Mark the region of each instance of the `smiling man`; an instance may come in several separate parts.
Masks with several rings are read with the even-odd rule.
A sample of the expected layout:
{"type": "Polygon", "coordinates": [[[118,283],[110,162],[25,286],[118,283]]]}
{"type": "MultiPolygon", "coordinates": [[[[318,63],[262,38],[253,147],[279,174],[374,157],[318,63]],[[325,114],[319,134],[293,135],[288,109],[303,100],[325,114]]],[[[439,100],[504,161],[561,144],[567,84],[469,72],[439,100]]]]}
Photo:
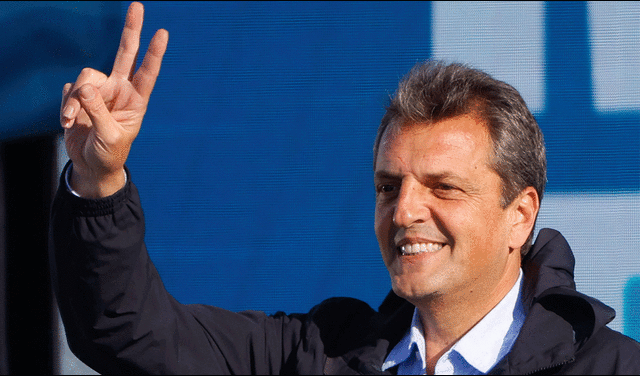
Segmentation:
{"type": "MultiPolygon", "coordinates": [[[[484,73],[456,64],[431,63],[418,66],[403,81],[381,125],[376,143],[375,180],[377,194],[375,227],[383,258],[390,274],[394,292],[416,306],[415,325],[422,362],[400,362],[400,371],[447,373],[447,368],[457,373],[472,370],[487,372],[513,344],[513,335],[507,343],[500,334],[495,337],[493,355],[472,350],[453,364],[450,349],[461,337],[476,335],[468,332],[511,292],[510,308],[504,312],[504,322],[512,322],[516,332],[521,327],[524,315],[517,299],[521,283],[521,254],[531,246],[527,242],[533,230],[545,183],[546,161],[542,134],[518,93],[508,85],[494,80],[484,73]],[[510,190],[501,176],[508,182],[520,182],[510,190]],[[517,164],[528,167],[520,170],[506,168],[517,164]],[[483,366],[473,367],[477,354],[483,354],[477,361],[483,366]],[[511,117],[504,116],[507,104],[511,117]],[[493,145],[506,145],[498,149],[493,145]]],[[[386,364],[390,366],[397,362],[395,354],[386,364]]],[[[505,336],[511,325],[506,325],[503,330],[505,336]]]]}
{"type": "Polygon", "coordinates": [[[385,137],[376,163],[376,184],[378,190],[376,212],[376,229],[385,263],[388,267],[395,293],[411,302],[418,308],[427,343],[426,347],[429,370],[433,371],[432,363],[452,344],[473,326],[505,296],[518,280],[520,267],[520,250],[532,228],[538,205],[538,196],[534,189],[530,189],[505,209],[500,206],[501,184],[499,175],[489,167],[492,151],[486,125],[467,114],[444,120],[431,125],[411,125],[385,137]],[[459,318],[453,323],[451,317],[459,318]]]}
{"type": "Polygon", "coordinates": [[[377,311],[357,299],[335,298],[324,301],[305,314],[266,314],[252,311],[236,313],[212,306],[180,304],[166,291],[144,244],[144,216],[131,172],[124,166],[131,146],[140,129],[168,41],[168,32],[160,30],[154,35],[140,69],[134,70],[144,9],[140,3],[131,4],[111,75],[84,68],[75,82],[64,85],[60,119],[71,161],[65,166],[52,211],[52,268],[58,302],[71,350],[88,365],[101,373],[256,374],[514,374],[519,373],[590,374],[640,373],[640,344],[606,327],[614,317],[613,309],[576,291],[573,279],[573,255],[562,235],[544,228],[532,246],[532,236],[546,181],[546,163],[543,137],[537,124],[516,90],[480,71],[462,65],[431,62],[417,65],[402,81],[380,125],[374,148],[374,171],[376,194],[375,228],[382,256],[394,287],[377,311]]]}
{"type": "Polygon", "coordinates": [[[402,81],[380,125],[374,149],[374,177],[376,189],[375,229],[384,261],[389,271],[394,293],[415,306],[410,328],[385,359],[382,369],[403,374],[564,373],[625,373],[638,371],[639,344],[603,326],[613,318],[613,310],[599,302],[576,292],[573,277],[573,256],[562,235],[544,228],[532,250],[531,240],[546,182],[546,160],[543,135],[521,96],[513,87],[465,65],[428,62],[416,66],[402,81]]]}

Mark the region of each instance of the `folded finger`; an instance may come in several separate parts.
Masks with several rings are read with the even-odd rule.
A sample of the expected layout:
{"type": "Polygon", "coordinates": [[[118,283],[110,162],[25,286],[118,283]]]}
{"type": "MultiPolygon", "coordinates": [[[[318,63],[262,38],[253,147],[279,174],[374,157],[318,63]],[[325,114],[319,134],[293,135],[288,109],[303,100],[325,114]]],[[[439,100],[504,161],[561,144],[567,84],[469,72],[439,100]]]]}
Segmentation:
{"type": "Polygon", "coordinates": [[[72,88],[73,84],[72,83],[68,83],[63,86],[62,95],[62,97],[60,111],[60,121],[63,128],[70,128],[72,122],[69,118],[64,115],[64,112],[67,100],[72,88]]]}
{"type": "Polygon", "coordinates": [[[91,68],[84,68],[79,75],[67,94],[67,97],[61,112],[63,127],[67,128],[72,126],[75,119],[81,108],[77,93],[77,90],[85,84],[90,83],[95,86],[100,86],[106,82],[107,78],[103,73],[91,68]]]}

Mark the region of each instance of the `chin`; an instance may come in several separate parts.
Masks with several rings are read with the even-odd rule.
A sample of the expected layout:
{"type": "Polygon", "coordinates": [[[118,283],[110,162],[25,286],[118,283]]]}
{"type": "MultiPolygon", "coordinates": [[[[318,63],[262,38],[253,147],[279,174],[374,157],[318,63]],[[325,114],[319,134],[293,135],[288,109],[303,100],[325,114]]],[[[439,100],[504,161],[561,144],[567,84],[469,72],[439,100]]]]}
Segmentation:
{"type": "Polygon", "coordinates": [[[411,276],[406,275],[402,276],[397,274],[391,276],[392,289],[396,295],[403,298],[416,306],[420,302],[425,303],[446,295],[447,293],[451,293],[450,288],[450,281],[444,276],[437,274],[428,277],[424,275],[420,276],[415,275],[411,276]]]}
{"type": "Polygon", "coordinates": [[[392,288],[395,294],[401,297],[415,305],[417,301],[426,299],[430,299],[438,295],[437,293],[431,289],[425,286],[416,286],[410,283],[406,283],[406,281],[392,281],[392,288]]]}

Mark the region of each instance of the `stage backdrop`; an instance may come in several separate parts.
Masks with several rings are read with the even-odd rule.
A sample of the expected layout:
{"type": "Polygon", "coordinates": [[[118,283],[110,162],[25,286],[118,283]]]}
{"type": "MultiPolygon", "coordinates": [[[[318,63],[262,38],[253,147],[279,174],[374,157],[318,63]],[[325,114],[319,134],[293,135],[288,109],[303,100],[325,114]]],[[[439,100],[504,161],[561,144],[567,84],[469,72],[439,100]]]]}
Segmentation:
{"type": "MultiPolygon", "coordinates": [[[[468,63],[512,84],[522,93],[545,133],[549,161],[548,190],[543,202],[538,227],[554,227],[563,233],[575,251],[577,288],[616,308],[619,317],[609,326],[639,339],[640,199],[640,3],[540,2],[513,3],[415,2],[299,2],[147,2],[142,40],[143,50],[158,27],[170,30],[169,46],[141,133],[133,146],[128,165],[141,195],[147,221],[146,245],[169,291],[182,303],[207,303],[233,310],[305,312],[328,296],[352,296],[377,306],[390,289],[389,278],[378,251],[373,228],[372,142],[385,106],[399,79],[416,63],[432,57],[468,63]]],[[[128,3],[121,3],[123,20],[128,3]]]]}

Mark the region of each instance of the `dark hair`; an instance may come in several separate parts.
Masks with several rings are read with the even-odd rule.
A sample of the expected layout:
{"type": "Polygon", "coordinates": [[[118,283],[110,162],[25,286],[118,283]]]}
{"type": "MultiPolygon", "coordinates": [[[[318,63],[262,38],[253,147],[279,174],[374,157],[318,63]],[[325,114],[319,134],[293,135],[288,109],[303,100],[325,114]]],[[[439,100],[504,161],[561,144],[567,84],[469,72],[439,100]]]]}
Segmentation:
{"type": "MultiPolygon", "coordinates": [[[[405,124],[426,123],[430,124],[453,117],[469,113],[475,114],[486,123],[493,145],[493,158],[489,166],[500,176],[502,182],[501,206],[505,208],[527,187],[532,186],[536,190],[541,202],[546,184],[546,157],[543,135],[536,121],[517,90],[508,84],[492,78],[489,74],[462,64],[447,64],[441,61],[429,61],[416,65],[402,80],[388,107],[379,127],[374,146],[374,167],[382,137],[391,124],[400,126],[405,124]]],[[[533,230],[521,250],[522,256],[526,255],[531,245],[533,230]]]]}

